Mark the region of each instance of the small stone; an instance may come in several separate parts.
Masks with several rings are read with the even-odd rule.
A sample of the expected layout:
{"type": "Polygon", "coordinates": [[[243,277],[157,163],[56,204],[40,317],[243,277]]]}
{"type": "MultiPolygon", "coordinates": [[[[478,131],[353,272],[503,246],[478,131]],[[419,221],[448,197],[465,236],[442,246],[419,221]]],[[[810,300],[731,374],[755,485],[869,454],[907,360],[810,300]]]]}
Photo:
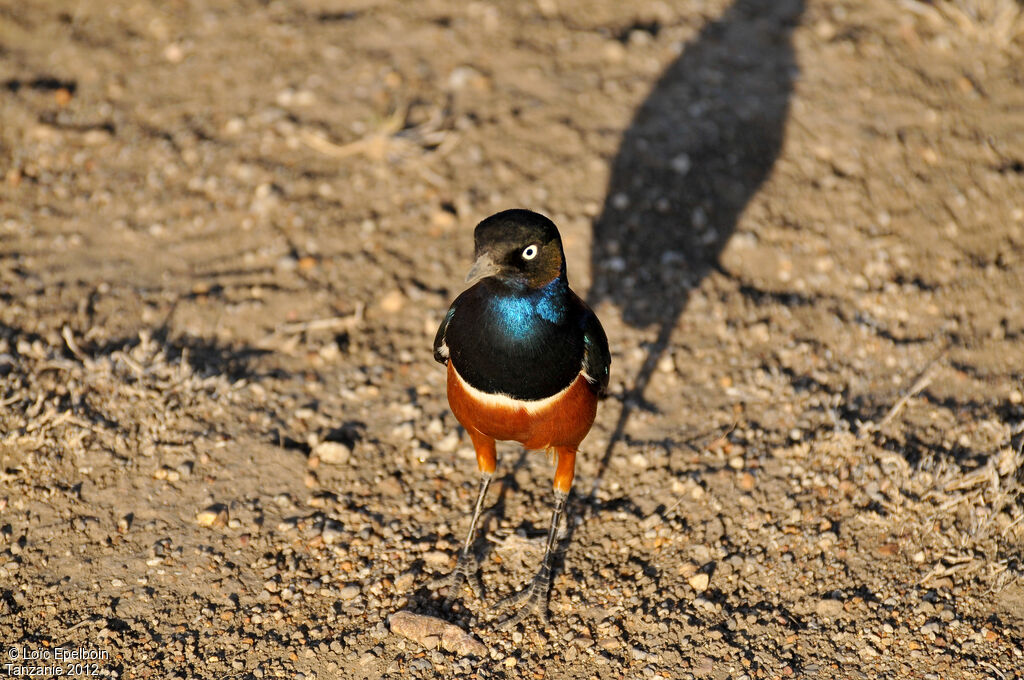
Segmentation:
{"type": "Polygon", "coordinates": [[[394,289],[385,294],[381,299],[379,303],[380,309],[386,313],[392,314],[401,310],[405,303],[405,296],[400,290],[394,289]]]}
{"type": "Polygon", "coordinates": [[[360,595],[361,590],[359,586],[354,584],[350,584],[340,589],[338,593],[339,598],[346,601],[354,599],[360,595]]]}
{"type": "Polygon", "coordinates": [[[392,475],[385,478],[379,483],[377,487],[380,492],[386,496],[395,497],[400,496],[403,492],[403,488],[401,483],[398,478],[392,475]]]}
{"type": "Polygon", "coordinates": [[[688,578],[689,585],[698,593],[703,592],[708,588],[710,579],[709,573],[704,572],[697,572],[688,578]]]}
{"type": "Polygon", "coordinates": [[[324,543],[329,545],[339,542],[343,536],[344,529],[342,524],[333,520],[326,520],[321,533],[324,543]]]}
{"type": "Polygon", "coordinates": [[[740,475],[738,483],[741,489],[748,492],[756,488],[756,479],[752,473],[745,472],[740,475]]]}
{"type": "Polygon", "coordinates": [[[338,465],[345,464],[350,459],[351,453],[351,449],[347,446],[338,442],[326,441],[318,444],[312,451],[320,463],[331,465],[338,465]]]}
{"type": "Polygon", "coordinates": [[[690,156],[684,153],[673,158],[670,162],[672,169],[677,173],[685,176],[690,170],[692,166],[692,162],[690,156]]]}
{"type": "Polygon", "coordinates": [[[445,453],[450,453],[456,450],[460,442],[458,434],[453,431],[437,442],[435,448],[438,452],[445,453]]]}
{"type": "Polygon", "coordinates": [[[488,648],[473,636],[462,629],[439,618],[406,611],[400,611],[392,614],[387,619],[392,632],[414,641],[428,648],[435,648],[439,645],[447,651],[460,656],[472,655],[481,658],[487,658],[488,648]]]}
{"type": "Polygon", "coordinates": [[[675,365],[672,355],[666,354],[660,358],[657,365],[657,370],[662,373],[671,373],[675,371],[675,365]]]}
{"type": "Polygon", "coordinates": [[[744,468],[745,464],[744,458],[741,456],[734,456],[729,459],[729,465],[732,469],[737,470],[741,470],[744,468]]]}
{"type": "Polygon", "coordinates": [[[698,676],[706,676],[712,673],[714,668],[712,659],[706,656],[701,656],[693,666],[693,673],[698,676]]]}
{"type": "Polygon", "coordinates": [[[408,668],[412,671],[423,671],[425,672],[431,670],[433,666],[429,660],[425,658],[417,658],[409,662],[408,668]]]}
{"type": "Polygon", "coordinates": [[[643,453],[637,453],[630,457],[629,462],[632,467],[637,470],[645,470],[649,465],[649,460],[643,453]]]}
{"type": "Polygon", "coordinates": [[[827,618],[833,619],[842,615],[844,611],[843,603],[839,600],[833,599],[822,599],[817,602],[815,610],[818,615],[827,618]]]}
{"type": "Polygon", "coordinates": [[[586,649],[591,647],[595,644],[593,639],[591,637],[584,635],[580,636],[576,636],[572,641],[574,645],[581,649],[586,649]]]}
{"type": "Polygon", "coordinates": [[[435,566],[439,566],[448,564],[450,560],[450,555],[446,552],[437,550],[427,552],[423,555],[423,559],[426,564],[435,566]]]}
{"type": "Polygon", "coordinates": [[[226,525],[228,521],[228,510],[226,506],[222,504],[214,504],[196,514],[196,522],[199,526],[208,527],[222,527],[226,525]]]}
{"type": "Polygon", "coordinates": [[[184,58],[184,52],[181,46],[175,43],[171,43],[165,47],[163,54],[164,58],[170,63],[175,64],[180,63],[184,58]]]}
{"type": "Polygon", "coordinates": [[[394,579],[394,588],[396,592],[401,593],[409,591],[413,586],[415,582],[415,575],[411,572],[405,572],[394,579]]]}

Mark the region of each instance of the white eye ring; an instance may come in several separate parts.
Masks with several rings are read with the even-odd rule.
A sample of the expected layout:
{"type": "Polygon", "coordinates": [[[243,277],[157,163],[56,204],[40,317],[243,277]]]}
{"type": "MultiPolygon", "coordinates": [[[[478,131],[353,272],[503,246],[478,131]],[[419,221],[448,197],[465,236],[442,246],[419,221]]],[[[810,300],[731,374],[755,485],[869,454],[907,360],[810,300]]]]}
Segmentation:
{"type": "Polygon", "coordinates": [[[535,245],[531,245],[523,250],[522,255],[523,260],[531,260],[535,258],[538,253],[538,247],[535,245]]]}

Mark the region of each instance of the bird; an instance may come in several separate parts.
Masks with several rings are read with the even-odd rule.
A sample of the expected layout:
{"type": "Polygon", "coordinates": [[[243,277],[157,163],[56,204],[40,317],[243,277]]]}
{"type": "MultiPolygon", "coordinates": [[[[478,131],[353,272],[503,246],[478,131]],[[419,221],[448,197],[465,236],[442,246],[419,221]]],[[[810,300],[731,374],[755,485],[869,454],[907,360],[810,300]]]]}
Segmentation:
{"type": "Polygon", "coordinates": [[[606,333],[594,312],[569,286],[563,245],[557,227],[548,217],[526,209],[509,209],[486,218],[474,228],[474,262],[466,278],[467,289],[454,300],[440,325],[433,344],[434,359],[447,368],[447,398],[452,412],[473,443],[481,482],[468,531],[449,581],[445,607],[450,607],[456,592],[465,584],[481,594],[479,567],[472,548],[488,489],[497,466],[496,441],[515,441],[530,450],[548,451],[554,462],[554,505],[540,568],[531,582],[507,600],[519,610],[499,620],[500,628],[509,628],[535,614],[545,623],[549,622],[548,605],[555,540],[573,483],[577,450],[594,423],[599,400],[607,395],[611,360],[606,333]]]}

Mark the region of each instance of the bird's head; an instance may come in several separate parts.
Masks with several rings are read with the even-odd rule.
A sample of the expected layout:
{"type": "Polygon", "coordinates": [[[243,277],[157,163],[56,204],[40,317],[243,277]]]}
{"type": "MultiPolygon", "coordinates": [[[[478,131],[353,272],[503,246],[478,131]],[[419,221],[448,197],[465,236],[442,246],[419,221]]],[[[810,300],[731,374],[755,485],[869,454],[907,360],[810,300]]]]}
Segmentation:
{"type": "Polygon", "coordinates": [[[492,215],[478,224],[474,231],[475,262],[465,280],[471,285],[484,278],[493,277],[511,285],[529,288],[541,288],[557,278],[565,275],[565,259],[559,232],[552,221],[540,214],[525,209],[511,209],[492,215]]]}

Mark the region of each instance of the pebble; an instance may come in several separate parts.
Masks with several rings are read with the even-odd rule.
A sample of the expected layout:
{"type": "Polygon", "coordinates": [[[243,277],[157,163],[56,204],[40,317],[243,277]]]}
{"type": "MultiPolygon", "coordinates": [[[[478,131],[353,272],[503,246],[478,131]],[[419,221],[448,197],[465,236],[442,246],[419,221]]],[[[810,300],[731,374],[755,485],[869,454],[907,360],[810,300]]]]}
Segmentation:
{"type": "Polygon", "coordinates": [[[226,525],[228,521],[228,511],[226,506],[222,504],[213,504],[196,514],[196,522],[199,526],[208,527],[222,527],[226,525]]]}
{"type": "Polygon", "coordinates": [[[675,366],[673,357],[669,354],[666,354],[660,358],[657,365],[657,370],[662,373],[671,373],[675,371],[675,366]]]}
{"type": "Polygon", "coordinates": [[[405,296],[400,290],[394,289],[385,294],[379,301],[379,306],[382,311],[386,313],[392,314],[401,310],[405,303],[405,296]]]}
{"type": "Polygon", "coordinates": [[[427,671],[433,668],[432,662],[425,658],[416,658],[409,662],[408,667],[410,670],[417,671],[427,671]]]}
{"type": "Polygon", "coordinates": [[[710,579],[709,573],[703,572],[698,572],[689,577],[688,580],[689,585],[698,593],[703,592],[708,588],[710,579]]]}
{"type": "Polygon", "coordinates": [[[572,643],[581,649],[586,649],[591,647],[595,644],[593,639],[587,636],[576,636],[572,641],[572,643]]]}
{"type": "Polygon", "coordinates": [[[392,632],[414,641],[429,649],[433,649],[439,646],[447,651],[460,656],[474,656],[486,659],[489,649],[481,642],[466,631],[440,618],[418,614],[404,610],[391,614],[387,619],[392,632]]]}
{"type": "Polygon", "coordinates": [[[673,170],[677,173],[684,176],[689,172],[692,166],[692,162],[690,156],[684,153],[676,156],[671,160],[670,164],[673,170]]]}
{"type": "Polygon", "coordinates": [[[354,584],[350,584],[340,589],[338,593],[339,598],[343,600],[350,600],[354,599],[360,595],[361,591],[360,587],[354,584]]]}
{"type": "Polygon", "coordinates": [[[329,545],[340,541],[344,535],[343,525],[338,522],[331,520],[326,520],[321,533],[324,543],[329,545]]]}
{"type": "Polygon", "coordinates": [[[409,591],[413,586],[415,582],[415,575],[411,572],[406,572],[394,578],[394,588],[396,592],[401,593],[409,591]]]}
{"type": "Polygon", "coordinates": [[[631,467],[637,470],[645,470],[649,465],[649,460],[643,453],[637,453],[630,457],[629,462],[631,467]]]}
{"type": "Polygon", "coordinates": [[[337,442],[328,441],[320,443],[313,449],[312,454],[318,458],[320,463],[331,465],[341,465],[347,463],[351,456],[351,449],[343,443],[337,442]]]}
{"type": "Polygon", "coordinates": [[[815,609],[816,613],[820,616],[828,618],[836,618],[840,616],[844,613],[844,607],[842,601],[834,599],[822,599],[817,602],[815,609]]]}
{"type": "Polygon", "coordinates": [[[436,451],[443,453],[450,453],[456,450],[460,442],[460,439],[457,433],[453,431],[448,433],[445,437],[439,440],[435,445],[436,451]]]}
{"type": "Polygon", "coordinates": [[[378,483],[377,488],[383,495],[394,497],[401,495],[403,492],[403,488],[401,482],[393,475],[385,478],[378,483]]]}
{"type": "Polygon", "coordinates": [[[448,564],[450,560],[450,555],[446,552],[438,550],[424,552],[423,559],[426,564],[435,566],[439,566],[448,564]]]}
{"type": "Polygon", "coordinates": [[[717,544],[721,540],[725,533],[725,527],[722,519],[718,517],[714,517],[706,524],[704,540],[706,544],[711,545],[717,544]]]}
{"type": "Polygon", "coordinates": [[[714,667],[712,659],[706,656],[701,656],[694,665],[693,669],[694,675],[703,676],[710,675],[713,671],[714,667]]]}

